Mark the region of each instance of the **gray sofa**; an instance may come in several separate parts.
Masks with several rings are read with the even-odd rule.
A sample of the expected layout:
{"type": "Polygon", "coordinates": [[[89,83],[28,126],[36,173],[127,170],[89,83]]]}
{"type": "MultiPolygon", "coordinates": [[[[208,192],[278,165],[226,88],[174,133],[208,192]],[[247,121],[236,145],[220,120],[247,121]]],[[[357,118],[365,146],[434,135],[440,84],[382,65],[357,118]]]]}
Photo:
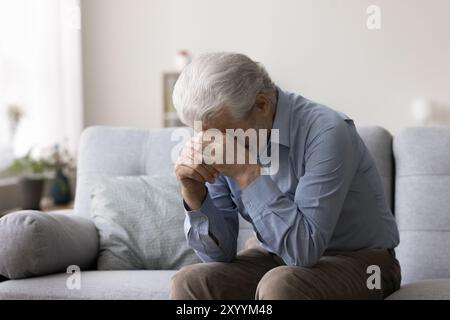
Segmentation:
{"type": "MultiPolygon", "coordinates": [[[[384,129],[377,127],[362,127],[359,131],[375,160],[383,181],[388,199],[396,215],[401,235],[401,244],[396,250],[402,268],[403,280],[401,289],[389,297],[389,299],[450,299],[450,128],[415,128],[405,129],[394,138],[384,129]]],[[[85,130],[82,136],[79,151],[77,188],[74,212],[46,213],[51,216],[64,214],[88,224],[89,236],[82,240],[93,239],[89,251],[97,245],[97,235],[89,216],[90,201],[86,185],[86,177],[92,174],[115,175],[155,175],[168,174],[173,171],[173,164],[170,159],[171,148],[178,141],[171,141],[172,129],[137,130],[124,128],[94,127],[85,130]]],[[[170,278],[177,271],[171,270],[97,271],[92,268],[81,271],[81,288],[69,290],[66,285],[69,275],[62,269],[60,273],[15,280],[7,280],[0,283],[0,299],[168,299],[170,278]]],[[[240,220],[239,248],[243,249],[244,241],[253,235],[250,224],[240,220]]]]}

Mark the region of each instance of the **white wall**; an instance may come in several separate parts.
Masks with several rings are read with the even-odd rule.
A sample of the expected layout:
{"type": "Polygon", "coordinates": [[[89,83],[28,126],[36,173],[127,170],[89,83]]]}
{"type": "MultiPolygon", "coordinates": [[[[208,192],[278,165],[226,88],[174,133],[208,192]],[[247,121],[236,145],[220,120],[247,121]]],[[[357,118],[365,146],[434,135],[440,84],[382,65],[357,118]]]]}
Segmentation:
{"type": "Polygon", "coordinates": [[[361,125],[379,124],[395,133],[399,128],[414,124],[410,109],[411,100],[417,97],[430,98],[446,108],[450,105],[450,1],[446,0],[252,0],[84,0],[82,6],[84,59],[85,125],[100,124],[145,127],[161,126],[162,95],[161,90],[161,72],[173,68],[173,56],[180,49],[186,49],[195,54],[212,50],[222,50],[242,52],[259,61],[263,62],[275,81],[282,87],[323,103],[347,113],[361,125]],[[382,28],[378,32],[366,28],[366,8],[371,4],[380,5],[382,12],[382,28]]]}

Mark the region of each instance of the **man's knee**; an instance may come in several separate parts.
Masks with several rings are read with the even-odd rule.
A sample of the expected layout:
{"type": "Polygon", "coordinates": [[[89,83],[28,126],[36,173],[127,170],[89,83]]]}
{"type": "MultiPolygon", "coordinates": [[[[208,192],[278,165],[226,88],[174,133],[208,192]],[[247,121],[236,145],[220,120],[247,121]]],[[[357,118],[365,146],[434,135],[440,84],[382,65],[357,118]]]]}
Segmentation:
{"type": "Polygon", "coordinates": [[[311,292],[308,292],[308,286],[304,280],[309,276],[308,272],[301,267],[279,266],[266,273],[260,281],[258,285],[255,298],[258,300],[279,300],[302,299],[312,299],[311,292]]]}
{"type": "Polygon", "coordinates": [[[207,275],[207,270],[201,270],[205,269],[202,263],[197,264],[189,265],[182,268],[172,277],[170,287],[170,299],[177,300],[181,300],[198,299],[199,290],[202,282],[207,275]]]}
{"type": "Polygon", "coordinates": [[[171,279],[170,298],[176,300],[182,300],[196,299],[200,300],[221,299],[229,280],[234,278],[232,265],[231,263],[215,262],[211,262],[207,263],[199,263],[186,266],[180,269],[171,279]]]}

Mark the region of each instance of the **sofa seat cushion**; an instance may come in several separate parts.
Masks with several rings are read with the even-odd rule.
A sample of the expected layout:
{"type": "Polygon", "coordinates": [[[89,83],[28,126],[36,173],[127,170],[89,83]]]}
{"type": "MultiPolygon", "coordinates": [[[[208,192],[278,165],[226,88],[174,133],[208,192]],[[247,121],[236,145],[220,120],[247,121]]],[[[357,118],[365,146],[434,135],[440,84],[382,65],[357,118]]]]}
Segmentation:
{"type": "Polygon", "coordinates": [[[146,299],[150,300],[169,299],[169,293],[170,279],[177,272],[174,270],[155,271],[143,270],[135,270],[131,271],[81,271],[80,289],[75,289],[69,290],[66,284],[68,280],[72,275],[63,273],[31,278],[16,280],[9,280],[0,283],[0,300],[9,299],[34,299],[38,300],[53,299],[73,299],[126,300],[130,299],[137,300],[142,300],[146,299]]]}
{"type": "Polygon", "coordinates": [[[388,297],[387,300],[450,300],[450,279],[433,279],[431,280],[424,280],[416,282],[403,285],[400,289],[388,297]]]}

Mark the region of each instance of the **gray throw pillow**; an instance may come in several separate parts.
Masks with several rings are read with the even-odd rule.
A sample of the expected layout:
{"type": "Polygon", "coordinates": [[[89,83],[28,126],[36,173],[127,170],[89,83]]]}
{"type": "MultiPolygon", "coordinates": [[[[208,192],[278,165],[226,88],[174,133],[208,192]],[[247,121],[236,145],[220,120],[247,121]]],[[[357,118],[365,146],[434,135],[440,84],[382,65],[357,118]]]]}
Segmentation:
{"type": "Polygon", "coordinates": [[[16,279],[44,275],[59,272],[66,272],[69,265],[76,265],[83,269],[91,267],[95,264],[98,251],[98,235],[94,223],[89,219],[70,213],[62,213],[52,212],[47,213],[36,211],[27,210],[8,214],[0,219],[0,275],[10,279],[16,279]]]}
{"type": "Polygon", "coordinates": [[[141,176],[125,176],[121,177],[101,176],[89,177],[89,182],[91,193],[91,214],[100,236],[100,250],[97,264],[98,270],[108,270],[155,269],[173,270],[178,269],[185,265],[201,262],[187,243],[183,229],[185,215],[178,183],[174,176],[159,177],[141,176]]]}

